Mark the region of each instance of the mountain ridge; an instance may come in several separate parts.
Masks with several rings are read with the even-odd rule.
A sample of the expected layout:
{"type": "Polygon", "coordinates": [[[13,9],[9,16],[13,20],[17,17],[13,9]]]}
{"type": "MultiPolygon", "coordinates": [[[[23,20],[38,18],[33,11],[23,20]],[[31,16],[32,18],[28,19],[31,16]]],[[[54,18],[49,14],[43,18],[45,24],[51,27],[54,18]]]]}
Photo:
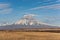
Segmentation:
{"type": "Polygon", "coordinates": [[[22,28],[60,28],[60,27],[56,26],[53,26],[49,24],[38,21],[40,20],[37,19],[33,17],[37,15],[31,14],[27,14],[29,15],[24,15],[20,20],[13,24],[9,25],[0,26],[0,30],[10,30],[22,28]]]}

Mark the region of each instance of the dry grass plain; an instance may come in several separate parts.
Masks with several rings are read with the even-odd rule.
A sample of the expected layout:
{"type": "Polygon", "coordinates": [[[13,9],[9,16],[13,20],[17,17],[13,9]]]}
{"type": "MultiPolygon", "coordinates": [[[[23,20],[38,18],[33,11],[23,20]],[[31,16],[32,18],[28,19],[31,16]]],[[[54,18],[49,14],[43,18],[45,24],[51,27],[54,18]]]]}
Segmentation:
{"type": "Polygon", "coordinates": [[[1,31],[0,32],[0,40],[60,40],[60,33],[47,32],[17,32],[19,31],[13,32],[1,31]]]}

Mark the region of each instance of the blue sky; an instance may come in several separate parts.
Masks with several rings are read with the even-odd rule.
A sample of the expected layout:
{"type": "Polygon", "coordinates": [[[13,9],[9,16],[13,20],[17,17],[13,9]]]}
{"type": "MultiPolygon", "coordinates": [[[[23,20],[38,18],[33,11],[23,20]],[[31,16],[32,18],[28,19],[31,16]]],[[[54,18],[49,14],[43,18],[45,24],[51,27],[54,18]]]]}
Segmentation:
{"type": "Polygon", "coordinates": [[[60,0],[0,0],[0,24],[6,22],[13,23],[20,19],[24,14],[34,14],[39,15],[37,17],[40,21],[50,24],[60,26],[60,0]]]}

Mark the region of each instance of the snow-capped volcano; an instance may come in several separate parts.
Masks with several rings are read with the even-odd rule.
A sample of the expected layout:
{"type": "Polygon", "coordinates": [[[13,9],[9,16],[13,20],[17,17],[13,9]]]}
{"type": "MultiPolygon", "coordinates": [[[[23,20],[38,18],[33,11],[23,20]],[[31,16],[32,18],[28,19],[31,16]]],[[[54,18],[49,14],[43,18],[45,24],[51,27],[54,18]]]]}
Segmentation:
{"type": "Polygon", "coordinates": [[[35,17],[39,15],[31,14],[26,14],[28,15],[24,15],[21,19],[14,23],[9,24],[9,23],[0,24],[0,26],[2,26],[13,25],[13,24],[16,25],[45,25],[54,26],[56,25],[52,25],[47,23],[42,22],[35,17]]]}
{"type": "Polygon", "coordinates": [[[36,18],[34,17],[38,15],[31,14],[27,14],[29,15],[24,15],[20,20],[13,24],[9,25],[4,24],[4,26],[0,26],[0,30],[10,30],[23,28],[60,28],[60,27],[59,27],[45,23],[42,22],[36,18]]]}
{"type": "Polygon", "coordinates": [[[37,19],[34,17],[38,15],[31,14],[27,14],[29,15],[24,15],[20,20],[15,23],[16,24],[27,25],[38,25],[42,24],[49,25],[49,24],[41,22],[39,22],[41,21],[37,19]]]}

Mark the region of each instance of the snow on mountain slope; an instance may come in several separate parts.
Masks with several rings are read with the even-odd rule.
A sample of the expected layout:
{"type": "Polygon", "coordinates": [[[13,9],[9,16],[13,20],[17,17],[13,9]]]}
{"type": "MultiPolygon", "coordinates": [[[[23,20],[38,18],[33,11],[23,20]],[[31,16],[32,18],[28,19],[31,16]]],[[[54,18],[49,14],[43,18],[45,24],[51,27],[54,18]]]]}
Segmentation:
{"type": "Polygon", "coordinates": [[[49,24],[41,22],[37,19],[34,17],[37,15],[31,14],[27,14],[29,15],[24,15],[20,20],[15,23],[16,24],[28,25],[38,25],[42,24],[49,25],[49,24]]]}
{"type": "Polygon", "coordinates": [[[60,28],[60,27],[54,26],[56,25],[52,25],[45,23],[44,23],[34,17],[37,15],[31,14],[27,14],[29,15],[24,15],[20,20],[15,23],[10,25],[8,24],[4,24],[4,26],[0,26],[0,30],[10,30],[13,29],[11,30],[15,29],[26,28],[60,28]]]}

